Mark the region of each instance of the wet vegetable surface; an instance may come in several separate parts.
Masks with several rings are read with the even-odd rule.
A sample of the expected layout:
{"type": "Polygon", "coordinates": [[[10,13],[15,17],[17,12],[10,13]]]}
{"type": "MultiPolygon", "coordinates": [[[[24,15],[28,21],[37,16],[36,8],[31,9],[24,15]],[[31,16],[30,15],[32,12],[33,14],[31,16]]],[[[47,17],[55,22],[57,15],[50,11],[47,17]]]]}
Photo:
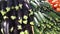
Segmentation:
{"type": "MultiPolygon", "coordinates": [[[[0,13],[0,17],[1,15],[0,20],[0,24],[1,28],[0,26],[1,31],[0,29],[0,34],[33,34],[32,31],[32,26],[31,28],[32,24],[31,26],[30,22],[33,22],[33,18],[31,17],[34,17],[30,15],[30,11],[29,10],[31,9],[30,5],[27,1],[23,0],[1,0],[0,3],[0,11],[1,9],[0,13]]],[[[32,10],[32,12],[33,12],[33,11],[32,10]]]]}

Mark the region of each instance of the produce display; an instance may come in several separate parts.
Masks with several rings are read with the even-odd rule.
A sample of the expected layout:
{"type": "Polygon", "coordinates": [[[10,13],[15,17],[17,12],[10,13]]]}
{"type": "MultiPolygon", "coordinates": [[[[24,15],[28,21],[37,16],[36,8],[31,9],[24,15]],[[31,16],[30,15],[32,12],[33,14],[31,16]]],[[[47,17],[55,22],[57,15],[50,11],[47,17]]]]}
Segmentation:
{"type": "Polygon", "coordinates": [[[60,34],[60,0],[0,0],[0,34],[60,34]]]}
{"type": "MultiPolygon", "coordinates": [[[[48,0],[44,1],[40,0],[42,1],[38,0],[34,0],[34,1],[31,0],[31,7],[32,5],[33,7],[32,6],[34,13],[34,34],[60,34],[60,12],[55,10],[51,4],[49,4],[51,3],[47,1],[51,1],[53,0],[48,0]]],[[[60,9],[59,8],[59,10],[60,10],[60,9]]]]}
{"type": "Polygon", "coordinates": [[[58,12],[60,12],[60,0],[48,0],[48,1],[54,9],[58,12]]]}
{"type": "Polygon", "coordinates": [[[33,34],[32,32],[33,24],[34,26],[33,21],[33,12],[31,8],[29,3],[27,1],[23,0],[1,0],[0,3],[0,34],[33,34]]]}

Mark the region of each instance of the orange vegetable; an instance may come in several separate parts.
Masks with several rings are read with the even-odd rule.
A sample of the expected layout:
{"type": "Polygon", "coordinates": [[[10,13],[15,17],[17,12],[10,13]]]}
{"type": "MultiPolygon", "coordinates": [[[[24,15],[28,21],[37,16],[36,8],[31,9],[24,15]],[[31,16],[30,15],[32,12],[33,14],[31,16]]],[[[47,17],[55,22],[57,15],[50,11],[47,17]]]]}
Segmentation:
{"type": "Polygon", "coordinates": [[[48,1],[51,5],[53,9],[54,9],[58,12],[60,12],[60,0],[48,0],[48,1]]]}
{"type": "Polygon", "coordinates": [[[60,8],[56,8],[56,11],[59,12],[60,12],[60,8]]]}

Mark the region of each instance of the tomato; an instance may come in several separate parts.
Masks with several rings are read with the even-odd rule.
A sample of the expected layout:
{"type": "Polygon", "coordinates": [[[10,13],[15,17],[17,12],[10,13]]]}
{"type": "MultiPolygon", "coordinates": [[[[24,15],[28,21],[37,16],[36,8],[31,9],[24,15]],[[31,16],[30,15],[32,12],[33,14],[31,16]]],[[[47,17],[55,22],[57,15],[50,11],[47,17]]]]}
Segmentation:
{"type": "Polygon", "coordinates": [[[57,2],[54,3],[59,4],[58,0],[57,2]]]}
{"type": "Polygon", "coordinates": [[[56,11],[59,12],[60,12],[60,8],[56,8],[56,11]]]}
{"type": "Polygon", "coordinates": [[[58,6],[60,7],[60,3],[58,6]]]}
{"type": "Polygon", "coordinates": [[[60,12],[60,0],[49,0],[47,1],[51,4],[52,8],[58,12],[60,12]]]}
{"type": "Polygon", "coordinates": [[[48,0],[48,2],[51,2],[53,0],[48,0]]]}
{"type": "Polygon", "coordinates": [[[53,4],[57,2],[57,0],[53,0],[52,2],[53,4]]]}
{"type": "Polygon", "coordinates": [[[58,4],[56,4],[55,3],[54,8],[57,8],[58,6],[58,4]]]}

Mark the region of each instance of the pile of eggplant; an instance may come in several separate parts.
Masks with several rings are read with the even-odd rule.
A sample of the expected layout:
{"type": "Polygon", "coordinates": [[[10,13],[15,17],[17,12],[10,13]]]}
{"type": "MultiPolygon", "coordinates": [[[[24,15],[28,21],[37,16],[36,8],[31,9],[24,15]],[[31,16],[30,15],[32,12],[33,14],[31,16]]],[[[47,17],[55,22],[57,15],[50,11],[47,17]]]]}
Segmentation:
{"type": "Polygon", "coordinates": [[[28,0],[0,0],[0,34],[33,34],[33,24],[34,26],[33,19],[33,12],[30,6],[29,2],[26,1],[28,0]]]}

